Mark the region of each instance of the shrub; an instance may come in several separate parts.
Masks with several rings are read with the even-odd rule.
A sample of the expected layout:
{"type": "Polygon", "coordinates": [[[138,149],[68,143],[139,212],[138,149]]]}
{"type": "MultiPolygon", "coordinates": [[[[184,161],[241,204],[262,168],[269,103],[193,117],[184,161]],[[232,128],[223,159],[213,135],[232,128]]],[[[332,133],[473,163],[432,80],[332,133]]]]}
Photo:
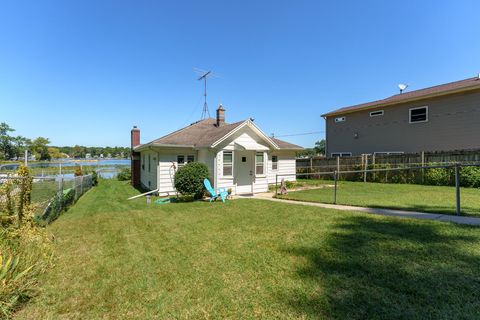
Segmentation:
{"type": "Polygon", "coordinates": [[[124,168],[118,173],[117,178],[120,181],[127,181],[131,180],[131,169],[129,168],[124,168]]]}
{"type": "Polygon", "coordinates": [[[195,199],[199,199],[203,197],[205,190],[203,182],[209,175],[208,167],[204,164],[196,162],[192,162],[187,164],[182,167],[175,173],[174,182],[175,187],[178,192],[184,195],[194,195],[195,199]]]}
{"type": "Polygon", "coordinates": [[[96,171],[94,169],[91,174],[92,176],[92,184],[93,186],[97,186],[98,184],[98,175],[96,171]]]}
{"type": "Polygon", "coordinates": [[[444,168],[433,168],[429,169],[425,169],[425,184],[432,185],[440,186],[444,186],[451,185],[451,170],[444,168]]]}
{"type": "Polygon", "coordinates": [[[461,170],[460,177],[461,185],[467,187],[471,187],[480,188],[480,167],[462,167],[461,170]]]}

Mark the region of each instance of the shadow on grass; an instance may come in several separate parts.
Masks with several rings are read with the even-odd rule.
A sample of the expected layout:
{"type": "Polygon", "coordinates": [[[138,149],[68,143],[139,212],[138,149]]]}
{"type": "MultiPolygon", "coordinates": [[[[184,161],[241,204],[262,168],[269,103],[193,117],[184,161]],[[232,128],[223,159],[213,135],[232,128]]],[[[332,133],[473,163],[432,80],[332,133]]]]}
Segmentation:
{"type": "Polygon", "coordinates": [[[459,227],[447,230],[448,226],[435,224],[373,219],[366,217],[355,216],[342,218],[336,227],[330,230],[326,238],[320,238],[318,245],[286,248],[288,254],[306,259],[306,266],[298,270],[298,275],[308,290],[300,289],[282,297],[298,312],[313,318],[358,319],[478,319],[480,314],[480,256],[467,252],[467,247],[479,244],[479,238],[469,235],[479,231],[469,227],[459,227]]]}

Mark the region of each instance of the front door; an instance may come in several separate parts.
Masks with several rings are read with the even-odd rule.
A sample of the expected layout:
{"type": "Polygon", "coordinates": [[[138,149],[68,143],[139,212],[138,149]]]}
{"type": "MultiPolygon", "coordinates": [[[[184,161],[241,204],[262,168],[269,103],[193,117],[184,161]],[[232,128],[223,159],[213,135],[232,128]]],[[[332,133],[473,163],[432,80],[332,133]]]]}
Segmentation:
{"type": "Polygon", "coordinates": [[[249,194],[253,193],[253,151],[236,151],[235,164],[236,174],[235,172],[236,186],[236,194],[249,194]]]}

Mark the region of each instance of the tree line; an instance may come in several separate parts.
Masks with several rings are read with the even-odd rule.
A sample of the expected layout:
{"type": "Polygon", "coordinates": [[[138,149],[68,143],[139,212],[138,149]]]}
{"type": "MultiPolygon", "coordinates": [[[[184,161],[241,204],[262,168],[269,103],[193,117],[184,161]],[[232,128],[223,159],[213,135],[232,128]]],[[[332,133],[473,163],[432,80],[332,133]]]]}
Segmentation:
{"type": "Polygon", "coordinates": [[[307,157],[320,156],[324,156],[325,154],[326,143],[325,139],[320,139],[322,140],[316,141],[314,147],[312,148],[306,148],[302,151],[298,151],[296,154],[297,157],[307,157]]]}
{"type": "Polygon", "coordinates": [[[98,157],[127,158],[130,153],[130,148],[126,147],[89,147],[76,145],[74,146],[65,146],[61,147],[49,146],[50,140],[44,137],[38,137],[34,139],[30,139],[25,137],[12,135],[15,130],[6,123],[2,122],[0,125],[0,160],[17,160],[23,157],[27,149],[30,156],[34,156],[36,160],[47,160],[63,158],[85,158],[87,155],[93,158],[98,157]]]}

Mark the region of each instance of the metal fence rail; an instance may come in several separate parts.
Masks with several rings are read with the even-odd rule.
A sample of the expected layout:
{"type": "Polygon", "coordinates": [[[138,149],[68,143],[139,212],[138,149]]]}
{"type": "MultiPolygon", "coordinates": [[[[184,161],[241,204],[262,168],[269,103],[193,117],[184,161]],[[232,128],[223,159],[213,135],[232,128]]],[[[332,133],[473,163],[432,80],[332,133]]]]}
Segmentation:
{"type": "MultiPolygon", "coordinates": [[[[455,204],[455,211],[457,215],[461,215],[461,194],[460,190],[461,184],[461,172],[462,168],[475,167],[480,168],[480,163],[463,163],[457,162],[455,163],[418,166],[401,167],[391,168],[383,168],[371,169],[365,168],[361,170],[338,170],[318,172],[311,172],[297,173],[295,177],[310,179],[308,178],[318,179],[321,177],[327,177],[327,180],[333,180],[334,185],[333,192],[333,203],[337,204],[337,193],[338,183],[342,175],[346,178],[342,181],[352,181],[348,179],[348,175],[354,174],[357,177],[362,177],[363,182],[367,183],[369,174],[374,175],[380,173],[385,173],[386,177],[390,173],[405,171],[417,171],[422,177],[427,170],[436,169],[446,169],[451,170],[454,178],[455,194],[456,203],[455,204]]],[[[278,190],[279,180],[293,176],[290,174],[277,174],[275,181],[275,195],[278,195],[278,190]]],[[[420,185],[424,183],[416,183],[420,185]]],[[[357,178],[355,181],[359,181],[357,178]]]]}

